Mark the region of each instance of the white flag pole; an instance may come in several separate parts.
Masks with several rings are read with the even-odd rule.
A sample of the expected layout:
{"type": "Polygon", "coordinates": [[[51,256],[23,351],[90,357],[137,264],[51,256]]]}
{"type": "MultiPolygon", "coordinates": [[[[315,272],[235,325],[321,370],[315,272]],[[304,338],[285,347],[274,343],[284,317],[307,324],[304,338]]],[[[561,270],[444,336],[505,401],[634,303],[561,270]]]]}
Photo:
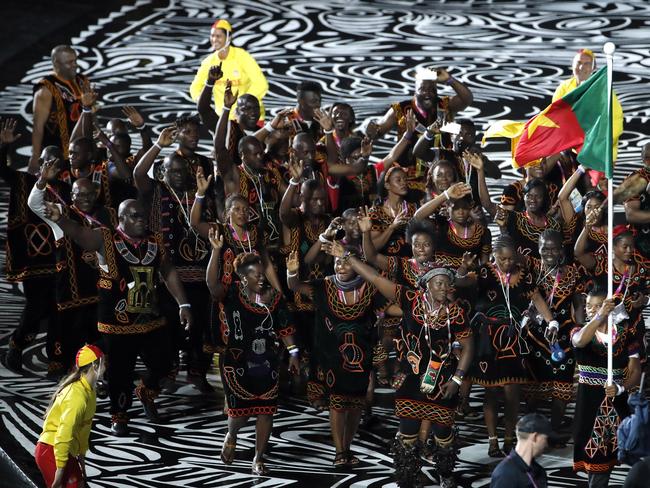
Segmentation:
{"type": "MultiPolygon", "coordinates": [[[[613,284],[612,280],[613,276],[613,213],[614,207],[613,200],[613,173],[612,178],[608,178],[608,231],[608,277],[607,281],[608,287],[608,297],[612,298],[613,290],[613,284]]],[[[607,42],[603,47],[607,63],[607,77],[608,85],[607,96],[608,110],[607,115],[610,122],[612,119],[612,89],[613,67],[613,56],[615,49],[615,45],[611,42],[607,42]]],[[[613,322],[611,313],[608,317],[608,339],[607,362],[607,385],[613,385],[613,322]]],[[[611,150],[611,143],[607,150],[611,150]]],[[[611,133],[608,139],[611,142],[611,133]]],[[[612,162],[612,174],[613,172],[613,159],[612,162]]],[[[611,126],[609,130],[611,132],[611,126]]]]}

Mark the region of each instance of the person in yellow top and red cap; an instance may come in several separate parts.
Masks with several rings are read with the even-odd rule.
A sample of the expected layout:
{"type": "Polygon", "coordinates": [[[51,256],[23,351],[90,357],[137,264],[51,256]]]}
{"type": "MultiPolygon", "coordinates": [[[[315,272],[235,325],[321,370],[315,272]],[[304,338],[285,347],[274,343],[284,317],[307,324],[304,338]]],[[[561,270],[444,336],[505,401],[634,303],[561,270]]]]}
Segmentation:
{"type": "MultiPolygon", "coordinates": [[[[224,94],[227,81],[230,80],[233,92],[238,92],[239,96],[249,94],[257,98],[260,103],[260,120],[264,120],[264,110],[262,104],[262,99],[268,91],[268,82],[254,58],[244,49],[232,45],[233,30],[231,25],[226,19],[218,19],[212,26],[210,33],[210,43],[214,52],[205,58],[195,76],[189,90],[191,98],[196,102],[206,86],[211,87],[209,77],[210,68],[220,65],[223,76],[219,79],[213,82],[212,89],[215,110],[217,114],[222,114],[224,94]]],[[[230,112],[229,118],[235,120],[235,105],[230,112]]]]}
{"type": "Polygon", "coordinates": [[[105,369],[104,354],[96,345],[85,345],[76,354],[76,366],[73,372],[61,381],[51,400],[45,415],[44,427],[35,449],[35,460],[48,488],[81,488],[85,486],[85,454],[89,446],[89,438],[96,407],[96,384],[103,374],[105,369]]]}

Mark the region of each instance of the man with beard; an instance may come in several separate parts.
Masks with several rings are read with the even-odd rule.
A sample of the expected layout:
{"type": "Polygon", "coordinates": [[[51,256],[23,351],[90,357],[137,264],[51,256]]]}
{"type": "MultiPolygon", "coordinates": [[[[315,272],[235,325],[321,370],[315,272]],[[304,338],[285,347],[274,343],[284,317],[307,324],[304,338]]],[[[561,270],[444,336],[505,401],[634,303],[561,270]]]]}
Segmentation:
{"type": "MultiPolygon", "coordinates": [[[[57,171],[56,160],[44,164],[38,181],[31,191],[28,202],[30,209],[37,215],[45,220],[52,229],[56,242],[56,296],[58,315],[58,324],[55,335],[56,347],[54,360],[61,364],[60,375],[70,369],[74,363],[74,353],[84,344],[96,342],[98,338],[97,327],[97,304],[99,300],[96,285],[98,278],[98,269],[96,255],[81,248],[65,235],[59,226],[45,218],[45,198],[47,182],[55,177],[57,171]]],[[[73,184],[71,196],[73,203],[69,206],[57,203],[60,212],[78,224],[88,228],[115,227],[117,223],[115,212],[112,208],[97,205],[97,192],[94,184],[85,178],[80,178],[73,184]]]]}
{"type": "Polygon", "coordinates": [[[52,49],[51,54],[53,73],[43,78],[34,86],[32,150],[29,166],[30,172],[35,173],[38,168],[38,159],[43,147],[53,145],[63,148],[64,158],[68,159],[68,147],[71,139],[70,135],[83,110],[90,111],[90,107],[83,107],[80,97],[85,86],[90,85],[86,76],[77,73],[77,53],[68,45],[58,45],[52,49]]]}
{"type": "MultiPolygon", "coordinates": [[[[455,114],[467,108],[473,101],[472,92],[462,83],[449,75],[447,71],[443,69],[434,70],[428,69],[419,69],[416,74],[415,92],[413,98],[392,104],[386,113],[378,123],[371,122],[368,126],[366,133],[372,139],[383,136],[397,126],[399,140],[407,130],[407,116],[410,111],[416,116],[417,124],[409,148],[400,159],[400,164],[408,169],[409,188],[411,192],[410,199],[419,199],[425,191],[425,182],[427,170],[426,165],[422,160],[416,158],[412,152],[413,146],[419,137],[425,133],[427,128],[439,127],[453,120],[455,114]],[[456,93],[455,96],[438,97],[437,83],[444,83],[453,88],[456,93]]],[[[441,133],[435,135],[432,141],[434,146],[450,149],[452,145],[448,134],[441,133]]]]}
{"type": "MultiPolygon", "coordinates": [[[[143,157],[138,163],[134,171],[135,184],[141,201],[151,202],[149,212],[152,231],[157,233],[161,236],[170,261],[175,267],[189,298],[187,303],[192,307],[195,320],[189,331],[189,343],[185,348],[189,356],[187,377],[201,392],[212,392],[212,387],[207,383],[206,374],[210,364],[210,355],[203,353],[203,338],[209,324],[210,310],[210,296],[205,280],[205,271],[209,258],[209,244],[196,233],[190,222],[190,213],[196,196],[194,188],[189,186],[190,172],[187,161],[176,151],[165,158],[161,169],[162,181],[157,181],[150,178],[148,174],[161,148],[170,146],[180,132],[173,127],[168,127],[162,131],[156,143],[143,157]]],[[[163,291],[161,295],[161,310],[171,328],[175,346],[184,343],[185,334],[177,319],[177,312],[170,297],[163,291]]],[[[205,202],[203,219],[211,222],[216,220],[212,202],[205,202]]],[[[171,352],[176,358],[178,347],[171,352]]]]}
{"type": "MultiPolygon", "coordinates": [[[[5,359],[6,366],[17,372],[22,372],[22,350],[32,342],[39,330],[41,321],[46,320],[48,334],[46,344],[46,352],[53,372],[59,369],[55,356],[55,347],[54,334],[57,318],[56,301],[52,291],[55,287],[55,249],[54,238],[49,226],[31,211],[27,205],[28,196],[37,179],[34,175],[11,168],[8,164],[9,147],[20,137],[15,132],[16,120],[6,119],[0,128],[0,176],[11,188],[9,203],[7,230],[5,275],[8,282],[17,284],[22,283],[25,304],[19,323],[9,339],[9,346],[5,359]]],[[[57,194],[65,201],[69,201],[70,186],[53,177],[48,183],[48,191],[44,198],[54,202],[57,194]]],[[[54,146],[46,146],[38,160],[38,167],[45,162],[62,159],[61,148],[54,146]]]]}
{"type": "Polygon", "coordinates": [[[160,380],[170,369],[169,355],[160,353],[169,349],[169,338],[165,320],[158,310],[159,299],[157,291],[160,287],[160,277],[178,304],[180,321],[183,325],[191,326],[192,317],[184,288],[176,270],[169,260],[161,239],[148,231],[146,214],[142,204],[134,200],[125,200],[118,209],[119,224],[115,229],[106,227],[91,229],[80,224],[63,215],[55,204],[46,203],[45,217],[55,223],[83,249],[97,253],[100,271],[98,286],[99,298],[98,327],[108,358],[107,378],[109,383],[110,410],[112,417],[111,432],[116,436],[128,435],[128,410],[132,404],[133,384],[132,379],[137,356],[141,357],[149,371],[135,391],[137,397],[141,400],[147,417],[155,421],[158,417],[154,400],[158,394],[160,380]]]}

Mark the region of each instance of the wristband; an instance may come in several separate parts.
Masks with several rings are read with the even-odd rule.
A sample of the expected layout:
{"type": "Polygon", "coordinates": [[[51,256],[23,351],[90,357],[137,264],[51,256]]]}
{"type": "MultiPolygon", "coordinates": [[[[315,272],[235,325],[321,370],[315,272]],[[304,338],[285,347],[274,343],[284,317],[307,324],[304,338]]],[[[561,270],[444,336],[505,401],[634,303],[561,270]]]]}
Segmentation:
{"type": "Polygon", "coordinates": [[[449,195],[447,190],[446,189],[443,193],[443,194],[446,198],[448,201],[452,199],[451,198],[449,195]]]}
{"type": "Polygon", "coordinates": [[[272,127],[272,126],[271,122],[267,122],[264,126],[263,128],[268,132],[270,133],[275,131],[276,129],[272,127]]]}
{"type": "Polygon", "coordinates": [[[449,86],[451,86],[452,85],[454,81],[457,81],[452,77],[450,76],[448,80],[445,83],[449,86]]]}
{"type": "Polygon", "coordinates": [[[214,85],[214,83],[210,84],[206,81],[205,86],[208,87],[212,88],[214,85]]]}
{"type": "Polygon", "coordinates": [[[323,233],[319,235],[319,241],[322,243],[331,243],[331,241],[326,237],[324,233],[323,233]]]}
{"type": "Polygon", "coordinates": [[[195,199],[197,200],[201,200],[205,198],[205,195],[200,195],[197,193],[199,192],[195,193],[195,199]]]}
{"type": "Polygon", "coordinates": [[[231,109],[231,107],[225,107],[224,105],[223,110],[223,112],[229,112],[231,109]]]}
{"type": "Polygon", "coordinates": [[[557,330],[559,330],[559,323],[557,320],[553,320],[549,322],[547,328],[554,328],[557,330]]]}
{"type": "Polygon", "coordinates": [[[465,371],[459,368],[455,371],[454,376],[456,376],[462,379],[463,379],[466,373],[465,371]]]}
{"type": "Polygon", "coordinates": [[[581,163],[577,168],[576,172],[577,171],[581,173],[581,174],[585,174],[586,170],[586,169],[581,163]]]}
{"type": "Polygon", "coordinates": [[[146,126],[146,124],[144,123],[140,126],[134,128],[139,131],[143,130],[146,126]]]}
{"type": "Polygon", "coordinates": [[[459,386],[461,386],[462,382],[462,379],[459,377],[455,375],[453,376],[452,376],[451,380],[459,386]]]}
{"type": "Polygon", "coordinates": [[[297,348],[292,350],[288,353],[292,356],[296,356],[296,358],[299,354],[299,349],[297,348]]]}
{"type": "Polygon", "coordinates": [[[429,141],[433,141],[434,137],[434,134],[428,129],[427,129],[424,134],[425,139],[429,141]]]}
{"type": "Polygon", "coordinates": [[[602,316],[597,311],[596,315],[595,315],[593,320],[597,320],[598,321],[602,320],[602,316]]]}
{"type": "Polygon", "coordinates": [[[287,277],[290,278],[298,276],[298,272],[297,271],[293,273],[291,273],[288,269],[287,272],[287,277]]]}
{"type": "Polygon", "coordinates": [[[162,146],[157,142],[153,144],[153,146],[158,148],[161,152],[162,148],[162,146]]]}
{"type": "Polygon", "coordinates": [[[85,113],[91,113],[92,111],[92,107],[88,107],[82,106],[82,112],[85,113]]]}
{"type": "Polygon", "coordinates": [[[292,178],[290,178],[289,183],[292,186],[298,186],[300,183],[300,181],[295,181],[292,176],[292,178]]]}
{"type": "Polygon", "coordinates": [[[329,134],[333,134],[334,130],[335,129],[332,129],[328,130],[323,130],[324,134],[329,135],[329,134]]]}
{"type": "Polygon", "coordinates": [[[616,383],[614,383],[617,388],[617,391],[616,396],[619,396],[625,392],[625,387],[616,383]]]}
{"type": "Polygon", "coordinates": [[[191,308],[191,304],[188,303],[178,304],[179,309],[186,308],[191,308]]]}

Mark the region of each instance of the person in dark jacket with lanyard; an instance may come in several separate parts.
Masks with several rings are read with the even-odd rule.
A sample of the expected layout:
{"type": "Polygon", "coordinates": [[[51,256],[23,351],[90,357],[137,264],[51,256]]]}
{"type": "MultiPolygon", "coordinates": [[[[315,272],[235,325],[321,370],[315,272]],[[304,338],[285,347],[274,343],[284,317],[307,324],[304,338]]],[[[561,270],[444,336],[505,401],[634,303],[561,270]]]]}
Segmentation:
{"type": "Polygon", "coordinates": [[[520,419],[516,426],[517,445],[505,459],[501,461],[493,472],[490,487],[495,488],[522,488],[526,487],[547,488],[547,478],[544,468],[536,462],[535,458],[543,453],[547,445],[549,436],[552,430],[550,421],[541,414],[534,413],[526,415],[520,419]]]}

